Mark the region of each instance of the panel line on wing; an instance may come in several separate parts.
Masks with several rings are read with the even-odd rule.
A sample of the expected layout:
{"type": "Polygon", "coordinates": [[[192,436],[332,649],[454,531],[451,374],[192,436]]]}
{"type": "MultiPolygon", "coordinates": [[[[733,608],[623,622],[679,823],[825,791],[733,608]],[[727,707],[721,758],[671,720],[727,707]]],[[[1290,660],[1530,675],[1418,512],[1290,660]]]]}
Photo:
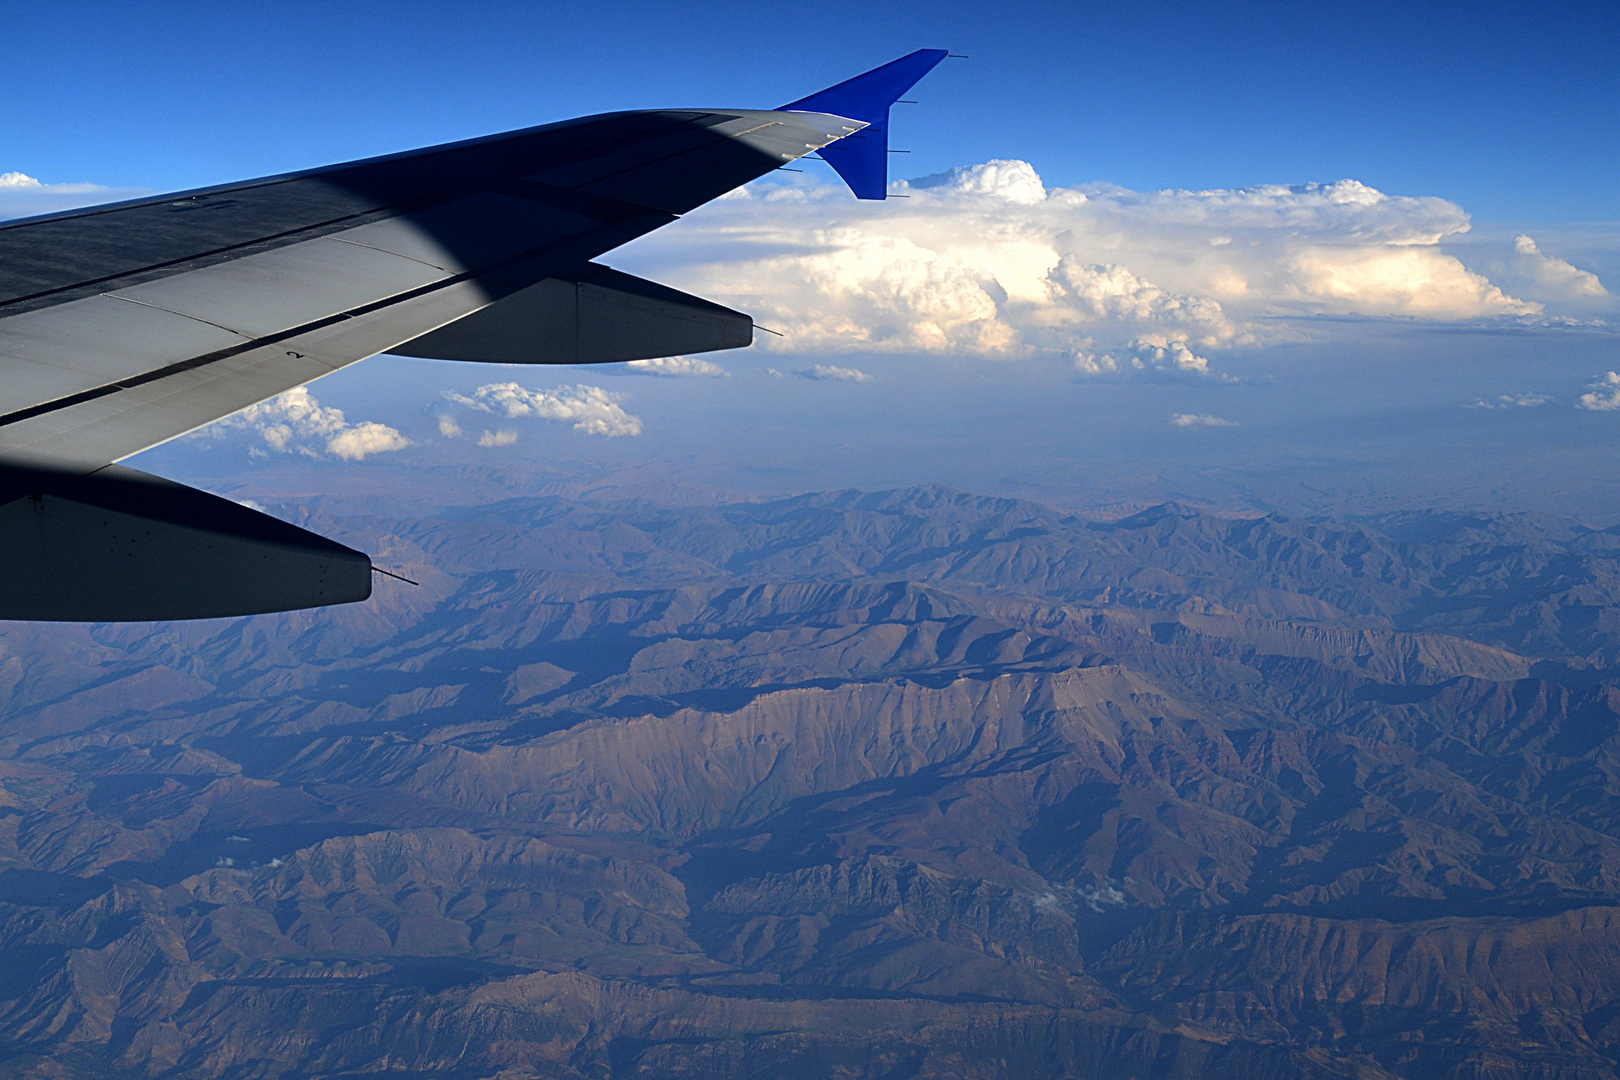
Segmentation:
{"type": "Polygon", "coordinates": [[[357,247],[386,254],[392,254],[421,264],[436,269],[447,272],[454,272],[451,267],[436,263],[414,256],[405,254],[370,244],[366,244],[338,235],[334,235],[327,238],[357,247]]]}
{"type": "Polygon", "coordinates": [[[114,293],[101,293],[100,296],[113,300],[121,301],[160,311],[219,329],[228,333],[240,335],[238,331],[215,322],[159,305],[125,295],[114,293]]]}
{"type": "MultiPolygon", "coordinates": [[[[239,341],[202,343],[202,347],[141,360],[154,365],[144,371],[113,347],[97,354],[108,362],[87,368],[90,379],[59,381],[35,394],[14,395],[11,411],[0,413],[0,456],[71,462],[77,467],[121,458],[310,380],[443,327],[546,277],[567,277],[597,255],[674,220],[680,213],[771,170],[787,150],[798,156],[826,138],[831,118],[704,114],[652,115],[630,139],[624,127],[603,132],[595,157],[606,143],[637,147],[640,160],[625,173],[621,154],[609,164],[609,176],[578,175],[573,189],[537,180],[535,159],[561,159],[524,148],[479,160],[472,179],[435,189],[432,195],[403,201],[378,190],[378,202],[395,201],[393,210],[349,214],[342,228],[306,230],[289,243],[241,245],[234,258],[178,260],[192,267],[145,280],[175,283],[196,273],[210,287],[197,296],[166,288],[155,291],[124,273],[118,296],[89,294],[99,304],[115,298],[141,302],[115,307],[149,312],[210,333],[244,315],[239,341]],[[348,288],[326,293],[332,307],[298,305],[262,311],[216,284],[253,285],[265,276],[247,262],[269,269],[287,263],[304,297],[313,281],[356,260],[276,256],[304,239],[343,239],[329,248],[398,260],[367,295],[348,288]],[[580,215],[572,224],[518,230],[532,244],[507,255],[502,243],[463,250],[453,208],[442,232],[436,215],[457,197],[450,190],[476,197],[503,191],[539,208],[580,215]],[[425,244],[417,248],[362,232],[352,242],[339,233],[397,222],[401,236],[420,230],[425,244]],[[434,271],[435,280],[410,281],[403,267],[434,271]],[[446,247],[453,266],[439,266],[434,243],[446,247]],[[663,139],[684,123],[701,130],[663,139]],[[185,295],[198,302],[175,303],[170,296],[185,295]]],[[[481,211],[465,218],[468,227],[513,237],[507,217],[481,211]]],[[[37,313],[0,306],[0,326],[37,313]]],[[[37,312],[41,317],[77,301],[54,298],[37,312]]],[[[442,163],[428,170],[436,182],[449,180],[442,163]]],[[[203,230],[203,242],[231,231],[203,230]]]]}
{"type": "Polygon", "coordinates": [[[245,242],[187,254],[174,259],[154,263],[29,294],[21,295],[0,300],[0,310],[46,297],[104,285],[124,279],[136,278],[190,262],[214,259],[220,256],[283,240],[289,245],[322,236],[319,230],[335,227],[346,227],[342,223],[378,214],[380,210],[374,209],[363,213],[346,215],[255,238],[245,242]]]}
{"type": "MultiPolygon", "coordinates": [[[[236,345],[173,363],[59,398],[0,415],[0,428],[88,402],[127,389],[131,389],[216,363],[255,349],[287,340],[435,292],[453,285],[478,279],[523,262],[539,258],[549,249],[561,247],[578,239],[572,237],[514,256],[488,267],[448,277],[411,290],[236,345]]],[[[155,310],[168,310],[145,304],[155,310]]]]}
{"type": "MultiPolygon", "coordinates": [[[[364,224],[366,219],[382,220],[417,209],[422,209],[497,185],[657,140],[669,134],[669,127],[639,132],[611,140],[591,150],[561,155],[539,167],[532,163],[517,165],[422,196],[382,203],[356,213],[341,214],[245,240],[132,267],[54,287],[0,299],[0,312],[44,298],[150,274],[200,260],[209,260],[262,245],[272,245],[268,251],[329,235],[332,231],[364,224]]],[[[268,189],[304,181],[323,180],[345,170],[371,165],[369,161],[327,167],[270,181],[193,193],[189,195],[222,195],[268,189]]],[[[698,111],[685,112],[671,111],[669,116],[681,118],[668,126],[704,128],[719,126],[737,115],[698,111]]],[[[72,216],[89,218],[116,212],[154,207],[188,197],[187,193],[177,193],[110,208],[89,208],[72,216]]],[[[3,223],[0,229],[37,226],[72,218],[66,215],[33,221],[3,223]]],[[[503,136],[457,144],[439,150],[452,150],[510,136],[503,136]]],[[[677,154],[647,160],[644,164],[655,164],[677,154]]],[[[519,137],[546,130],[539,128],[519,133],[519,137]]],[[[411,153],[389,157],[410,158],[411,153]]]]}

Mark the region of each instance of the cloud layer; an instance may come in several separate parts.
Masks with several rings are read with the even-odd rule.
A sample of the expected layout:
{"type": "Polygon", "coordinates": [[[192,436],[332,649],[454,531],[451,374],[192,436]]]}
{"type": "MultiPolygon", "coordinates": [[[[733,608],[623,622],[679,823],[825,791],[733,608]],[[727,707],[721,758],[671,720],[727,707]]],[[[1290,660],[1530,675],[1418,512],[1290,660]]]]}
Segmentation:
{"type": "MultiPolygon", "coordinates": [[[[689,216],[680,226],[642,243],[663,276],[685,288],[747,311],[786,334],[761,343],[765,349],[831,354],[871,352],[952,353],[1010,357],[1053,351],[1067,353],[1089,375],[1152,369],[1193,376],[1210,374],[1209,351],[1291,335],[1289,321],[1350,316],[1444,321],[1543,318],[1544,303],[1511,295],[1440,247],[1469,229],[1469,215],[1449,200],[1388,195],[1358,182],[1144,193],[1109,187],[1049,189],[1026,162],[998,160],[894,186],[907,200],[860,204],[830,182],[743,189],[689,216]]],[[[1538,277],[1582,296],[1607,295],[1596,276],[1543,253],[1525,236],[1509,255],[1538,277]]]]}
{"type": "Polygon", "coordinates": [[[719,364],[699,358],[684,356],[674,356],[663,358],[629,361],[624,366],[630,373],[668,378],[729,378],[729,372],[719,364]]]}
{"type": "Polygon", "coordinates": [[[1184,428],[1208,428],[1231,427],[1239,426],[1236,422],[1228,420],[1209,414],[1176,413],[1171,415],[1170,423],[1174,426],[1184,428]]]}
{"type": "Polygon", "coordinates": [[[1521,393],[1519,394],[1501,394],[1492,399],[1478,399],[1468,407],[1472,408],[1490,410],[1518,408],[1532,408],[1544,406],[1554,399],[1544,394],[1521,393]]]}
{"type": "Polygon", "coordinates": [[[812,367],[795,372],[802,378],[814,381],[822,381],[864,383],[874,382],[873,376],[857,369],[832,365],[815,364],[812,367]]]}
{"type": "MultiPolygon", "coordinates": [[[[482,385],[470,396],[454,392],[445,393],[447,400],[470,409],[511,419],[530,417],[572,423],[575,430],[594,435],[611,436],[633,436],[641,434],[642,426],[639,418],[626,412],[619,403],[622,398],[601,388],[582,384],[550,390],[529,390],[514,381],[482,385]]],[[[479,445],[492,446],[507,445],[516,439],[511,433],[486,433],[479,445]]],[[[448,428],[461,429],[451,417],[440,424],[441,433],[449,434],[448,428]]]]}

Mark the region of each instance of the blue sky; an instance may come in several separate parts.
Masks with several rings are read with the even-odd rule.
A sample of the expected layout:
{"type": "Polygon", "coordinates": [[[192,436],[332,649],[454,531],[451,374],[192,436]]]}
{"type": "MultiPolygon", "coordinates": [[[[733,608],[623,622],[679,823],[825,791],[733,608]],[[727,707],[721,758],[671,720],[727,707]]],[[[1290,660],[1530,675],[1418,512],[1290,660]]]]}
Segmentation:
{"type": "Polygon", "coordinates": [[[10,101],[0,113],[0,169],[40,181],[0,184],[0,216],[145,190],[202,186],[624,107],[780,104],[921,46],[967,53],[930,74],[895,120],[896,178],[922,178],[905,203],[856,204],[823,166],[770,178],[606,259],[613,264],[734,305],[789,336],[666,369],[509,369],[378,358],[132,464],[223,490],[371,490],[384,478],[571,470],[759,492],[936,481],[1086,507],[1173,498],[1288,511],[1365,511],[1417,505],[1546,510],[1620,522],[1620,145],[1620,9],[1603,5],[993,4],[530,4],[34,5],[9,14],[0,42],[10,101]]]}
{"type": "Polygon", "coordinates": [[[1105,181],[1140,190],[1356,179],[1384,191],[1445,196],[1484,220],[1539,223],[1620,220],[1620,6],[1592,3],[1503,4],[867,3],[347,3],[339,2],[50,4],[13,5],[0,40],[9,100],[0,117],[5,166],[46,180],[169,189],[230,180],[611,109],[690,104],[772,106],[918,47],[948,47],[972,58],[937,71],[899,129],[919,174],[1003,156],[1027,159],[1053,184],[1105,181]]]}

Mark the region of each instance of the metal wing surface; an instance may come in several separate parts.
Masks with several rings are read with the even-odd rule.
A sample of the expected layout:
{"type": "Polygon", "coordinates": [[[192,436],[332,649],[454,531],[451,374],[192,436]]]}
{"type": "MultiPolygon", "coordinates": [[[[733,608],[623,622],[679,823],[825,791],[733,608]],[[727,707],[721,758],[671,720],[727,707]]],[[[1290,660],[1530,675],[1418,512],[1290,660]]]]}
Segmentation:
{"type": "MultiPolygon", "coordinates": [[[[267,519],[259,537],[239,507],[109,464],[381,351],[458,360],[545,363],[614,361],[748,345],[753,331],[749,316],[595,264],[591,260],[750,180],[865,129],[872,121],[819,112],[810,99],[781,110],[662,110],[608,114],[320,169],[0,225],[0,546],[32,569],[0,579],[0,617],[110,619],[235,614],[360,599],[369,594],[371,566],[366,556],[267,519]],[[266,564],[264,583],[233,597],[229,571],[204,588],[175,573],[188,557],[266,564]],[[279,573],[310,581],[309,558],[325,559],[321,589],[273,587],[279,573]],[[164,527],[141,540],[142,506],[164,527]],[[122,539],[80,549],[96,528],[122,539]],[[97,515],[131,517],[121,525],[94,525],[97,515]]],[[[917,70],[921,53],[882,67],[917,70]]]]}
{"type": "Polygon", "coordinates": [[[848,133],[852,122],[803,113],[655,112],[598,117],[341,167],[0,226],[0,456],[14,462],[92,470],[368,356],[393,348],[547,279],[578,281],[593,274],[590,259],[673,220],[676,216],[848,133]]]}

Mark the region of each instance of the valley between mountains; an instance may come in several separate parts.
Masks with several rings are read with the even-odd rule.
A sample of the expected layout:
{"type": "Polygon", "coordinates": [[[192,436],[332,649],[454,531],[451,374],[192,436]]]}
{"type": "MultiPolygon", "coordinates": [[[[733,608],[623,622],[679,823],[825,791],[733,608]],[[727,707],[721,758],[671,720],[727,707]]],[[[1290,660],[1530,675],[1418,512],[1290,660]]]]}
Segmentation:
{"type": "Polygon", "coordinates": [[[1620,534],[1541,517],[1424,513],[1349,520],[1225,516],[1169,504],[1111,522],[928,487],[693,506],[639,499],[521,498],[421,516],[382,516],[336,502],[283,511],[421,583],[381,582],[369,604],[251,619],[131,626],[7,624],[0,632],[0,1077],[885,1078],[1620,1078],[1620,534]]]}

